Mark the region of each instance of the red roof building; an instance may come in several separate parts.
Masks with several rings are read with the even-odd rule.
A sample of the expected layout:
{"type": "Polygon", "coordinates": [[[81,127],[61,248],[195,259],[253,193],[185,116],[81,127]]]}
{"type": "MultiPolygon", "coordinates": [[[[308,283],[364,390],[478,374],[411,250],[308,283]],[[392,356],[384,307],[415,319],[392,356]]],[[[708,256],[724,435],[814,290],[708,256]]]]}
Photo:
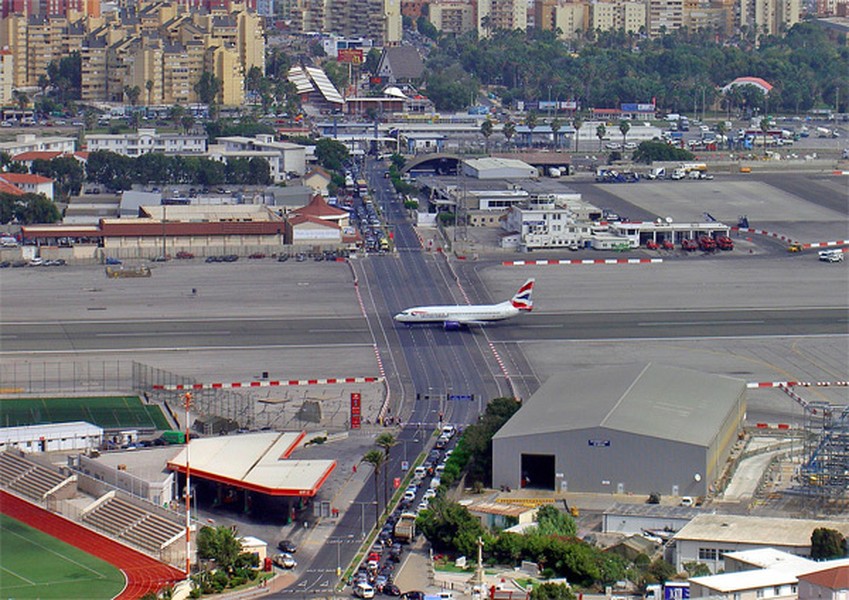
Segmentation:
{"type": "Polygon", "coordinates": [[[24,195],[26,192],[12,184],[6,182],[0,179],[0,193],[11,194],[17,196],[24,195]]]}
{"type": "Polygon", "coordinates": [[[0,173],[0,180],[1,180],[20,189],[25,193],[29,193],[42,194],[52,200],[54,195],[53,190],[53,180],[49,178],[39,175],[15,173],[0,173]]]}
{"type": "Polygon", "coordinates": [[[840,565],[804,574],[798,575],[798,594],[799,600],[836,600],[849,596],[849,565],[846,560],[829,562],[840,562],[840,565]]]}
{"type": "Polygon", "coordinates": [[[321,195],[315,195],[306,206],[293,210],[292,215],[306,216],[335,223],[339,227],[345,227],[349,225],[349,212],[329,205],[321,195]]]}

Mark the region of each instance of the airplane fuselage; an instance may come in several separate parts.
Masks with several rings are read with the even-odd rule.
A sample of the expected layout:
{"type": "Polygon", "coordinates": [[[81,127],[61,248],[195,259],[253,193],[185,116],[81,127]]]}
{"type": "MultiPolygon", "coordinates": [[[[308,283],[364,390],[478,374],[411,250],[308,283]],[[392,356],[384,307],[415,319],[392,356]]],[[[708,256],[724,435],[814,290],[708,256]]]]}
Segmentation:
{"type": "Polygon", "coordinates": [[[457,305],[413,307],[395,315],[395,321],[406,323],[459,323],[457,324],[497,321],[508,319],[518,315],[520,310],[512,306],[510,302],[504,302],[499,304],[489,305],[457,305]]]}

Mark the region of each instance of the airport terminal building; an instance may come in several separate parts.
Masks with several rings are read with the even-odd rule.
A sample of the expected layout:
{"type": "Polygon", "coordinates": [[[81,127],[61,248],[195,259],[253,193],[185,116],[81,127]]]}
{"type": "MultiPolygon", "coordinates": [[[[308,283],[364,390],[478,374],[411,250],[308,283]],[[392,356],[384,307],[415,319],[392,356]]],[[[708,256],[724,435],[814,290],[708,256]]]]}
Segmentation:
{"type": "Polygon", "coordinates": [[[624,493],[649,494],[653,492],[676,496],[702,496],[720,475],[744,420],[746,409],[746,384],[743,380],[651,363],[567,372],[550,378],[493,437],[493,487],[532,488],[561,492],[624,493]]]}

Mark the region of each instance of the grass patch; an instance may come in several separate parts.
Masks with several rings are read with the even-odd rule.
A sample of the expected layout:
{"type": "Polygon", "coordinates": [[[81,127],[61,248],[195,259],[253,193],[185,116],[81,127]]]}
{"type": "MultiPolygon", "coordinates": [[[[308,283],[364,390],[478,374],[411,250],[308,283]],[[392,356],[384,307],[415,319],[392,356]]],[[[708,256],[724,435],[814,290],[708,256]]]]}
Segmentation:
{"type": "Polygon", "coordinates": [[[48,398],[16,399],[0,400],[0,426],[11,427],[49,423],[58,423],[74,421],[84,421],[108,429],[169,429],[169,424],[158,405],[146,405],[136,396],[65,398],[58,397],[48,398]]]}
{"type": "Polygon", "coordinates": [[[124,587],[124,576],[118,569],[99,559],[5,515],[0,515],[0,597],[20,599],[67,600],[83,599],[88,600],[110,599],[116,596],[124,587]]]}

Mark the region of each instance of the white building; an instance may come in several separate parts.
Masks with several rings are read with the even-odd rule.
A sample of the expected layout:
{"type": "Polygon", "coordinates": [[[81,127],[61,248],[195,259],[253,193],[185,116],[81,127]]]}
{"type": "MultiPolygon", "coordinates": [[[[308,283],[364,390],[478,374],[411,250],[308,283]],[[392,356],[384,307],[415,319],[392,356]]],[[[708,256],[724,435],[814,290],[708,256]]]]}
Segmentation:
{"type": "Polygon", "coordinates": [[[28,453],[96,449],[101,445],[104,433],[102,428],[86,422],[70,422],[64,423],[47,424],[0,428],[0,451],[14,448],[28,453]]]}
{"type": "Polygon", "coordinates": [[[465,160],[462,164],[463,172],[465,176],[481,179],[535,179],[540,175],[535,167],[517,159],[487,157],[483,158],[465,160]]]}
{"type": "Polygon", "coordinates": [[[506,231],[519,233],[524,247],[530,249],[536,248],[577,247],[583,245],[591,234],[591,225],[587,223],[578,223],[573,213],[569,209],[557,208],[553,203],[529,208],[511,207],[506,214],[502,222],[502,228],[506,231]]]}
{"type": "Polygon", "coordinates": [[[240,136],[221,137],[216,139],[216,144],[209,149],[210,157],[219,160],[226,160],[233,157],[247,158],[258,157],[268,161],[273,182],[277,183],[285,181],[291,176],[302,176],[306,171],[306,147],[297,144],[275,141],[273,135],[265,134],[260,134],[252,138],[240,136]]]}
{"type": "Polygon", "coordinates": [[[76,148],[76,138],[55,136],[49,137],[38,137],[33,134],[17,134],[15,141],[0,142],[0,152],[4,152],[12,156],[28,152],[49,152],[74,153],[76,148]]]}
{"type": "Polygon", "coordinates": [[[50,200],[54,200],[54,180],[44,176],[26,173],[1,173],[0,179],[11,185],[13,185],[26,193],[41,194],[50,200]]]}
{"type": "Polygon", "coordinates": [[[87,147],[90,152],[101,150],[108,151],[127,156],[136,157],[153,152],[173,155],[186,154],[204,154],[207,150],[207,135],[200,134],[157,133],[155,128],[140,128],[135,133],[117,134],[90,134],[86,136],[87,147]]]}
{"type": "Polygon", "coordinates": [[[684,570],[684,563],[693,562],[705,564],[714,574],[725,569],[725,553],[770,547],[803,557],[811,556],[811,536],[814,529],[821,527],[839,530],[844,536],[849,535],[849,521],[834,521],[725,515],[699,515],[674,535],[674,563],[678,571],[684,570]]]}

